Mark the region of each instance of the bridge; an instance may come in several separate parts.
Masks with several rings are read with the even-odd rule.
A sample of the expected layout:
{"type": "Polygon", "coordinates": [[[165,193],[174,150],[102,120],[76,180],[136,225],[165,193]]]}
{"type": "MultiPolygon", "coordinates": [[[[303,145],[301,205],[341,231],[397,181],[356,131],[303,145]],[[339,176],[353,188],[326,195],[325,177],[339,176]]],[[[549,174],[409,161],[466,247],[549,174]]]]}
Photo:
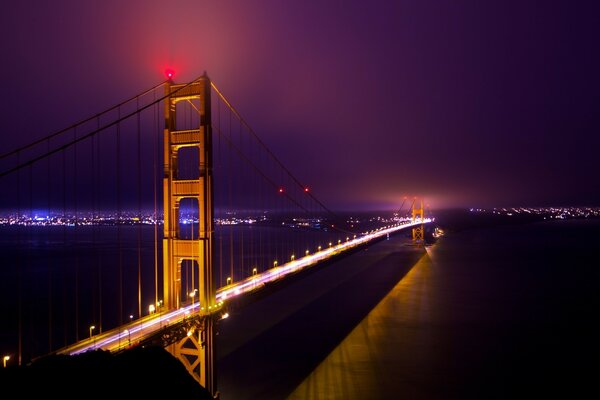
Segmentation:
{"type": "Polygon", "coordinates": [[[424,245],[426,217],[423,199],[415,198],[405,211],[406,200],[390,218],[358,218],[333,212],[277,158],[206,74],[189,83],[175,84],[170,73],[167,80],[95,115],[1,155],[0,174],[2,192],[0,227],[15,247],[3,264],[12,287],[4,293],[3,303],[11,306],[1,341],[14,345],[14,357],[19,365],[46,354],[75,354],[98,349],[119,352],[141,344],[161,345],[182,362],[193,377],[214,396],[217,392],[214,353],[215,323],[228,316],[227,302],[262,289],[289,276],[347,254],[360,247],[402,231],[411,231],[413,243],[424,245]]]}

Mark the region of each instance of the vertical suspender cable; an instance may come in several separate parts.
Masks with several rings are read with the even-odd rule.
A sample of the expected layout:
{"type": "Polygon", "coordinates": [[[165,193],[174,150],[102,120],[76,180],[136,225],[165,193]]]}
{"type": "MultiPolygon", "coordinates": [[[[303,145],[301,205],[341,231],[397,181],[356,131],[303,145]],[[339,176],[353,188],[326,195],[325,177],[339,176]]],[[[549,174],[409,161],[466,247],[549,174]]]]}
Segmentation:
{"type": "Polygon", "coordinates": [[[139,95],[136,99],[136,108],[138,112],[136,115],[137,133],[137,194],[138,200],[137,219],[137,266],[138,300],[138,314],[141,314],[142,285],[141,280],[141,238],[142,230],[141,232],[142,225],[141,204],[142,200],[141,187],[141,133],[139,103],[139,95]]]}
{"type": "MultiPolygon", "coordinates": [[[[29,332],[27,336],[28,340],[28,345],[29,355],[30,359],[33,355],[34,346],[32,344],[36,342],[34,335],[36,331],[34,328],[34,318],[29,318],[29,332]]],[[[30,165],[28,169],[29,173],[29,221],[33,220],[33,192],[32,188],[33,184],[32,182],[33,178],[32,166],[30,165]]],[[[26,276],[33,270],[32,261],[31,247],[27,245],[27,251],[26,276]]],[[[27,230],[28,236],[28,241],[33,241],[33,226],[30,225],[27,230]]],[[[34,309],[34,304],[36,303],[30,300],[27,305],[29,310],[28,313],[31,313],[34,309]]]]}
{"type": "MultiPolygon", "coordinates": [[[[223,177],[222,164],[221,134],[221,103],[217,97],[217,110],[218,126],[217,131],[219,132],[217,144],[217,148],[218,162],[216,163],[219,175],[223,177]]],[[[223,287],[223,224],[221,223],[219,224],[215,224],[215,229],[219,229],[218,239],[219,245],[219,283],[218,287],[223,287]]],[[[222,196],[219,196],[221,201],[222,201],[222,196]]],[[[218,193],[222,195],[222,191],[218,193]]],[[[221,216],[221,222],[223,219],[221,214],[221,216]]]]}
{"type": "Polygon", "coordinates": [[[98,271],[99,255],[97,249],[97,226],[98,222],[97,217],[97,206],[96,202],[97,198],[96,163],[96,149],[95,143],[97,139],[96,137],[91,137],[91,170],[92,192],[92,214],[91,218],[92,226],[92,253],[95,266],[94,271],[94,282],[92,282],[92,295],[91,316],[94,323],[100,327],[99,319],[97,315],[98,299],[98,271]]]}
{"type": "MultiPolygon", "coordinates": [[[[254,174],[256,182],[255,182],[254,186],[258,191],[257,196],[258,194],[257,213],[258,211],[257,219],[257,223],[258,222],[256,226],[258,230],[259,237],[258,250],[258,254],[257,267],[261,271],[265,269],[264,261],[263,246],[263,228],[261,222],[264,211],[263,202],[263,191],[260,185],[260,181],[258,178],[257,174],[254,174]]],[[[260,153],[258,150],[257,155],[258,159],[257,162],[260,162],[260,153]]]]}
{"type": "MultiPolygon", "coordinates": [[[[250,266],[252,275],[254,272],[254,268],[257,268],[256,251],[255,237],[255,230],[251,224],[249,224],[249,228],[251,255],[251,264],[250,266]]],[[[257,174],[251,174],[248,170],[247,174],[250,174],[248,181],[250,188],[256,188],[254,181],[257,174]]],[[[255,211],[255,200],[252,196],[249,206],[249,212],[254,215],[255,211]]],[[[251,160],[253,155],[252,148],[252,144],[248,137],[248,149],[249,157],[251,160]]],[[[250,215],[249,218],[251,219],[253,215],[250,215]]]]}
{"type": "MultiPolygon", "coordinates": [[[[244,264],[244,224],[239,224],[240,257],[240,278],[242,279],[246,277],[245,265],[244,264]]],[[[235,175],[240,179],[240,183],[238,187],[244,182],[242,176],[244,169],[241,161],[238,161],[239,165],[239,173],[235,175]]],[[[240,126],[238,132],[238,138],[240,142],[239,147],[243,153],[244,150],[242,146],[242,125],[240,121],[240,126]]],[[[244,195],[243,188],[238,195],[239,198],[244,195]]],[[[242,206],[242,203],[238,201],[238,206],[242,206]]]]}
{"type": "MultiPolygon", "coordinates": [[[[99,306],[98,315],[99,333],[102,333],[103,329],[103,313],[102,280],[102,269],[101,254],[96,247],[97,268],[98,286],[98,302],[99,306]]],[[[98,140],[98,145],[96,150],[97,154],[95,158],[97,165],[95,168],[97,168],[97,172],[101,170],[100,165],[101,160],[100,155],[100,138],[98,135],[97,142],[98,140]]],[[[97,204],[97,200],[95,196],[94,201],[95,215],[98,211],[97,204]]],[[[96,120],[97,128],[98,130],[100,127],[100,117],[98,116],[96,120]]],[[[93,174],[96,175],[96,169],[93,174]]]]}
{"type": "MultiPolygon", "coordinates": [[[[77,244],[75,244],[75,309],[75,340],[79,341],[79,258],[77,248],[77,244]]],[[[73,147],[73,189],[74,223],[74,238],[77,238],[78,213],[77,194],[77,143],[75,143],[73,147]]],[[[76,141],[77,137],[77,127],[73,127],[73,140],[76,141]]]]}
{"type": "MultiPolygon", "coordinates": [[[[281,215],[281,221],[285,224],[287,216],[286,209],[286,203],[284,199],[284,194],[278,196],[278,208],[281,215]]],[[[287,262],[288,252],[286,248],[286,242],[285,235],[281,235],[279,241],[281,248],[281,259],[282,257],[281,263],[284,264],[287,262]]],[[[283,188],[283,193],[287,194],[288,188],[286,187],[286,183],[282,171],[278,171],[280,172],[279,180],[283,188]]],[[[277,168],[276,164],[273,168],[277,168]]]]}
{"type": "MultiPolygon", "coordinates": [[[[153,168],[154,210],[153,218],[154,230],[154,286],[155,303],[158,303],[158,226],[157,203],[157,179],[159,178],[158,163],[158,153],[160,150],[159,142],[160,134],[159,136],[160,127],[159,120],[158,103],[153,107],[154,111],[155,121],[154,121],[156,129],[154,129],[155,133],[155,137],[153,141],[153,161],[154,163],[153,168]]],[[[156,101],[156,88],[153,92],[153,101],[156,101]]]]}
{"type": "MultiPolygon", "coordinates": [[[[48,352],[52,352],[52,284],[52,262],[49,260],[47,260],[48,276],[48,352]]],[[[47,206],[47,215],[51,220],[50,187],[50,181],[51,177],[50,170],[50,160],[48,157],[46,167],[47,171],[46,182],[47,206]]],[[[46,148],[48,152],[50,149],[50,140],[49,137],[46,141],[46,148]]]]}
{"type": "MultiPolygon", "coordinates": [[[[232,203],[232,176],[233,168],[232,161],[231,146],[229,146],[230,153],[228,156],[228,169],[227,173],[228,185],[228,200],[229,204],[228,211],[228,219],[232,217],[233,206],[232,203]]],[[[229,222],[229,239],[230,243],[229,248],[230,272],[229,276],[231,279],[230,283],[233,283],[235,280],[234,274],[233,243],[233,225],[229,222]]],[[[231,126],[232,122],[232,115],[230,110],[229,115],[229,123],[228,130],[230,142],[232,138],[231,126]]]]}
{"type": "MultiPolygon", "coordinates": [[[[66,153],[64,150],[62,153],[62,179],[63,193],[62,216],[62,220],[63,246],[66,246],[66,228],[67,224],[66,205],[67,188],[66,187],[66,153]]],[[[67,274],[62,271],[61,270],[63,278],[63,291],[62,295],[63,311],[63,326],[64,346],[66,346],[68,342],[67,337],[67,323],[68,319],[67,308],[67,295],[66,288],[68,287],[67,282],[67,274]]]]}
{"type": "MultiPolygon", "coordinates": [[[[118,292],[119,306],[118,314],[119,320],[119,325],[123,325],[123,275],[122,252],[121,221],[121,190],[120,186],[121,170],[120,138],[120,121],[116,126],[116,151],[117,155],[116,172],[116,176],[117,208],[117,222],[118,260],[118,278],[119,294],[118,292]]],[[[120,120],[121,109],[118,106],[118,119],[120,120]]],[[[141,317],[140,313],[137,317],[141,317]]]]}
{"type": "MultiPolygon", "coordinates": [[[[23,334],[22,329],[22,267],[22,258],[18,256],[17,265],[17,286],[18,308],[18,365],[22,366],[22,338],[23,334]]],[[[21,209],[21,199],[20,176],[20,171],[17,171],[17,221],[18,243],[19,249],[22,244],[20,219],[21,209]]],[[[20,150],[17,153],[17,164],[20,164],[20,150]]]]}

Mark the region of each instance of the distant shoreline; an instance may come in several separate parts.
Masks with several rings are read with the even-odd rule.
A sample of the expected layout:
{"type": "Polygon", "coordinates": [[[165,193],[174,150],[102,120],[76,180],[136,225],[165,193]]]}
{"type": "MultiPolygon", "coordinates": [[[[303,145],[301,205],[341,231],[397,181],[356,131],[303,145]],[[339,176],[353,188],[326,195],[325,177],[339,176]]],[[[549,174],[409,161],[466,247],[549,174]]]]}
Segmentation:
{"type": "Polygon", "coordinates": [[[538,213],[524,212],[516,213],[511,211],[512,209],[497,209],[483,210],[465,209],[443,210],[434,213],[435,221],[441,227],[448,232],[455,232],[470,229],[475,229],[506,225],[517,225],[541,222],[577,220],[596,220],[600,219],[600,208],[574,208],[550,208],[538,209],[538,213]],[[587,214],[581,211],[576,213],[571,210],[582,210],[591,211],[587,214]]]}

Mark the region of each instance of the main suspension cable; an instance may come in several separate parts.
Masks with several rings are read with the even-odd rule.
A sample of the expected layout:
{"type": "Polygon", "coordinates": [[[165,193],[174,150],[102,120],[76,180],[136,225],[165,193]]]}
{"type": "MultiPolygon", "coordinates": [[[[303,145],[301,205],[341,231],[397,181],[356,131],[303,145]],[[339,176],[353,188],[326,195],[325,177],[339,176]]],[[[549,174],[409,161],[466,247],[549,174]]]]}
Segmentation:
{"type": "Polygon", "coordinates": [[[67,127],[28,144],[7,152],[1,155],[0,154],[0,159],[2,159],[25,150],[65,133],[69,132],[76,127],[87,123],[122,106],[150,92],[163,85],[169,81],[163,81],[150,89],[143,91],[143,92],[105,110],[75,123],[67,127]]]}
{"type": "MultiPolygon", "coordinates": [[[[137,114],[159,103],[177,92],[186,88],[203,78],[200,77],[186,84],[150,103],[144,106],[117,119],[100,128],[94,130],[52,150],[21,163],[19,163],[14,167],[0,173],[0,177],[3,177],[34,163],[59,152],[63,151],[68,148],[101,132],[120,123],[137,114]]],[[[116,105],[113,109],[119,109],[116,105]]],[[[15,152],[14,150],[11,154],[15,152]]]]}

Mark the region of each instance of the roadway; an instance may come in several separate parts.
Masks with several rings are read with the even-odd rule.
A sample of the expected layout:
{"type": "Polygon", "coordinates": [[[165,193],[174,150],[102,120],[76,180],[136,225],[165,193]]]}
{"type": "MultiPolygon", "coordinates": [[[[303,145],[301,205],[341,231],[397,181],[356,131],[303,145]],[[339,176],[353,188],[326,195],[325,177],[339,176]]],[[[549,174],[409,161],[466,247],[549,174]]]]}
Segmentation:
{"type": "MultiPolygon", "coordinates": [[[[221,307],[227,300],[261,288],[266,284],[284,278],[288,275],[317,264],[334,256],[371,241],[423,223],[431,223],[432,219],[427,218],[422,221],[408,221],[377,229],[357,237],[349,238],[344,242],[339,242],[319,251],[278,266],[218,289],[216,295],[216,306],[210,312],[221,310],[221,307]]],[[[57,353],[73,355],[87,351],[99,349],[111,351],[116,351],[124,349],[136,344],[142,339],[170,325],[178,323],[194,313],[206,313],[205,309],[197,302],[183,306],[176,310],[164,311],[159,309],[155,312],[117,328],[98,334],[94,335],[92,329],[90,337],[58,351],[57,353]]],[[[224,313],[221,317],[226,318],[228,314],[224,313]]]]}

